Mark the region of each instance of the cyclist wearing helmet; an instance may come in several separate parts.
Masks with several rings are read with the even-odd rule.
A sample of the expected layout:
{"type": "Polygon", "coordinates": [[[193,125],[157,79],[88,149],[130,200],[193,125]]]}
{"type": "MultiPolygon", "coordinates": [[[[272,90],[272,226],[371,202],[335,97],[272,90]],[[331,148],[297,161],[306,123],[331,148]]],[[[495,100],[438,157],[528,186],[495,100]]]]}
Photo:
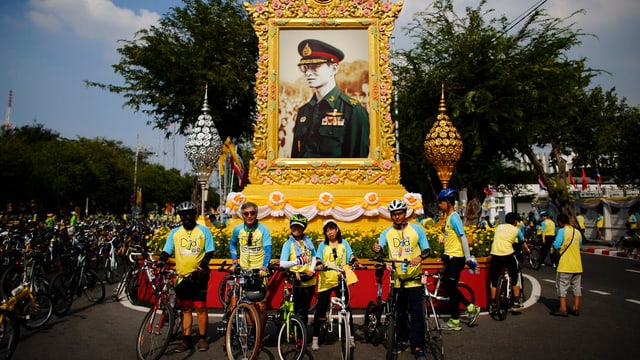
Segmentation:
{"type": "MultiPolygon", "coordinates": [[[[265,278],[269,275],[268,268],[271,258],[272,241],[269,229],[264,225],[258,222],[258,206],[252,202],[247,202],[242,204],[241,209],[241,213],[244,221],[233,229],[230,241],[230,252],[232,260],[235,266],[240,266],[243,270],[260,269],[260,276],[265,278]]],[[[259,314],[263,331],[266,324],[268,294],[262,301],[255,303],[259,314]]]]}
{"type": "Polygon", "coordinates": [[[373,252],[380,253],[385,246],[388,248],[389,258],[396,261],[395,268],[398,280],[395,284],[395,288],[400,288],[397,300],[397,327],[398,334],[396,348],[397,353],[404,351],[410,346],[417,360],[426,359],[424,350],[425,346],[424,336],[425,330],[424,318],[422,312],[423,291],[420,279],[422,272],[421,262],[430,254],[430,247],[423,227],[416,223],[408,223],[406,218],[407,204],[402,200],[394,200],[389,203],[388,208],[393,225],[387,228],[381,233],[378,241],[373,247],[373,252]],[[401,281],[404,286],[400,289],[401,281]]]}
{"type": "MultiPolygon", "coordinates": [[[[555,239],[555,222],[551,219],[550,214],[546,211],[540,212],[541,222],[541,232],[542,240],[541,255],[540,262],[544,267],[547,256],[550,252],[551,246],[555,239]]],[[[550,256],[551,265],[556,268],[556,265],[550,256]]]]}
{"type": "Polygon", "coordinates": [[[290,226],[291,234],[289,238],[283,245],[280,258],[280,267],[291,271],[297,273],[297,280],[293,283],[294,309],[295,313],[299,315],[304,324],[307,325],[310,305],[313,295],[316,283],[316,279],[314,270],[315,264],[315,248],[312,241],[304,232],[307,226],[308,220],[303,214],[296,214],[291,217],[290,222],[290,226]]]}
{"type": "Polygon", "coordinates": [[[514,212],[508,212],[505,217],[505,224],[501,224],[496,227],[491,248],[490,281],[490,294],[491,300],[489,313],[493,313],[497,308],[495,301],[497,292],[496,286],[499,278],[502,272],[503,267],[507,268],[512,282],[513,306],[513,311],[520,311],[523,307],[520,301],[520,287],[518,284],[518,265],[516,248],[522,248],[521,245],[524,241],[523,231],[518,226],[518,222],[519,216],[514,212]]]}
{"type": "Polygon", "coordinates": [[[210,272],[209,267],[209,262],[213,256],[215,247],[211,231],[205,226],[196,223],[196,205],[190,201],[186,201],[179,204],[176,210],[183,224],[171,230],[168,236],[160,258],[158,266],[162,267],[173,253],[175,258],[175,269],[178,275],[175,289],[182,311],[183,341],[176,347],[175,352],[184,352],[191,349],[192,313],[195,308],[199,335],[198,348],[201,352],[209,349],[206,332],[208,323],[208,317],[206,305],[206,298],[210,272]]]}
{"type": "MultiPolygon", "coordinates": [[[[342,238],[340,229],[334,220],[328,219],[323,224],[324,241],[319,244],[317,252],[317,261],[315,267],[316,271],[321,271],[319,277],[317,301],[313,325],[315,335],[312,339],[312,350],[316,351],[319,350],[318,335],[320,331],[321,324],[326,320],[326,316],[332,293],[339,298],[340,294],[340,286],[338,273],[334,271],[322,271],[325,265],[340,268],[348,264],[355,265],[357,261],[348,242],[342,238]]],[[[352,335],[350,340],[350,347],[355,347],[355,341],[352,335]]],[[[345,292],[345,302],[349,304],[349,292],[345,292]]],[[[352,333],[353,335],[353,320],[351,316],[349,320],[352,333]]]]}
{"type": "Polygon", "coordinates": [[[444,254],[442,255],[443,267],[443,286],[446,291],[450,295],[449,306],[451,317],[445,324],[445,328],[452,330],[461,330],[459,316],[459,305],[461,301],[466,307],[470,326],[475,323],[480,312],[480,307],[473,304],[458,290],[458,284],[461,273],[466,263],[472,268],[478,265],[472,260],[462,221],[458,213],[454,211],[456,198],[457,193],[455,189],[447,188],[440,191],[438,198],[438,206],[445,217],[445,224],[443,232],[444,254]]]}

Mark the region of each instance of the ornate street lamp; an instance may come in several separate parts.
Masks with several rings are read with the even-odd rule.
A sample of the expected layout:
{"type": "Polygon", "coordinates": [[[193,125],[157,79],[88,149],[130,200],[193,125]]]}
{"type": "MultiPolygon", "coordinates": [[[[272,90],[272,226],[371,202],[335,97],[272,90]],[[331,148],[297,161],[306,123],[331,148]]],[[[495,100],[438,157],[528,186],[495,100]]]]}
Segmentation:
{"type": "Polygon", "coordinates": [[[444,93],[444,84],[442,84],[442,93],[437,118],[428,134],[426,136],[424,144],[425,154],[429,162],[434,165],[443,188],[447,187],[456,165],[461,156],[463,149],[463,143],[460,135],[458,131],[450,120],[446,109],[444,93]]]}
{"type": "Polygon", "coordinates": [[[199,116],[195,126],[191,127],[185,146],[185,153],[192,165],[196,173],[198,181],[201,187],[201,215],[204,216],[205,211],[204,207],[206,190],[209,179],[221,153],[222,142],[218,132],[214,125],[212,118],[209,114],[209,107],[207,99],[207,94],[208,86],[206,86],[202,110],[202,114],[199,116]]]}

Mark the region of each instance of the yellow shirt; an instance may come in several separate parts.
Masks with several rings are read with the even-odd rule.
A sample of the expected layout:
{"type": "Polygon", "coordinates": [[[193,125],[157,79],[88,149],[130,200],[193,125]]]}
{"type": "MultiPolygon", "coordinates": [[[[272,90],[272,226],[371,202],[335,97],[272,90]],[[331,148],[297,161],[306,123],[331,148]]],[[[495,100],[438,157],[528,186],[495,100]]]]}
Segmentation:
{"type": "Polygon", "coordinates": [[[542,235],[547,236],[554,236],[555,234],[555,224],[552,220],[548,219],[545,219],[543,223],[543,230],[544,228],[542,235]]]}
{"type": "Polygon", "coordinates": [[[583,273],[580,250],[582,238],[581,233],[569,225],[566,225],[559,230],[554,242],[553,247],[562,254],[557,268],[557,272],[568,273],[583,273]],[[573,242],[571,240],[573,236],[573,242]]]}
{"type": "Polygon", "coordinates": [[[502,256],[510,255],[514,253],[513,244],[518,243],[519,239],[518,235],[520,230],[517,227],[510,224],[501,224],[496,227],[494,235],[494,239],[491,248],[491,255],[502,256]]]}

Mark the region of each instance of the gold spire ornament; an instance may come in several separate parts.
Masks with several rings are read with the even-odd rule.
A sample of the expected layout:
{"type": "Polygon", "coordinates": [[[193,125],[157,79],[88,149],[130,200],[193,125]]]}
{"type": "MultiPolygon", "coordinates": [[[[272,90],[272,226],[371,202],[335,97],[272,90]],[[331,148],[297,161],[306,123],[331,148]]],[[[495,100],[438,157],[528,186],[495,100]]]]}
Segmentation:
{"type": "Polygon", "coordinates": [[[446,112],[447,112],[444,93],[444,82],[442,85],[442,93],[439,105],[437,118],[428,134],[426,136],[424,144],[425,154],[427,159],[435,168],[443,188],[447,188],[450,179],[463,151],[463,144],[460,133],[454,126],[446,112]]]}

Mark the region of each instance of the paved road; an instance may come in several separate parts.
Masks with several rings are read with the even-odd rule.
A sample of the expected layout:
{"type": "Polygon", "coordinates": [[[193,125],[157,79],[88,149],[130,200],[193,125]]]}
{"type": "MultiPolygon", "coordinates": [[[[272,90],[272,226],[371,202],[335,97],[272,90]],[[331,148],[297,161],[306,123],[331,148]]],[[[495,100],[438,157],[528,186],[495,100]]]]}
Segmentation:
{"type": "MultiPolygon", "coordinates": [[[[637,339],[636,330],[640,321],[640,267],[636,261],[620,258],[584,254],[585,271],[583,282],[583,304],[580,317],[560,318],[549,316],[548,312],[557,306],[554,283],[555,273],[553,268],[544,267],[539,271],[528,270],[524,271],[540,284],[540,293],[538,299],[530,299],[529,306],[521,315],[508,317],[504,322],[498,322],[483,314],[475,327],[464,327],[461,332],[449,332],[445,334],[446,359],[512,359],[516,357],[523,359],[597,359],[635,356],[637,339]]],[[[95,306],[81,299],[74,303],[71,314],[62,318],[53,318],[45,328],[37,331],[22,331],[15,358],[32,360],[41,359],[135,359],[135,337],[144,312],[128,308],[119,303],[109,301],[95,306]]],[[[211,348],[208,352],[184,354],[170,354],[164,357],[172,360],[194,359],[224,359],[223,340],[214,330],[219,317],[213,317],[209,326],[211,348]]],[[[382,359],[384,354],[384,347],[357,342],[356,359],[382,359]]],[[[338,345],[326,345],[318,352],[308,352],[303,359],[338,359],[338,345]]],[[[273,337],[260,355],[260,359],[277,359],[273,337]]],[[[402,353],[399,359],[413,359],[409,353],[402,353]]],[[[363,323],[361,318],[356,318],[356,325],[363,323]]]]}

